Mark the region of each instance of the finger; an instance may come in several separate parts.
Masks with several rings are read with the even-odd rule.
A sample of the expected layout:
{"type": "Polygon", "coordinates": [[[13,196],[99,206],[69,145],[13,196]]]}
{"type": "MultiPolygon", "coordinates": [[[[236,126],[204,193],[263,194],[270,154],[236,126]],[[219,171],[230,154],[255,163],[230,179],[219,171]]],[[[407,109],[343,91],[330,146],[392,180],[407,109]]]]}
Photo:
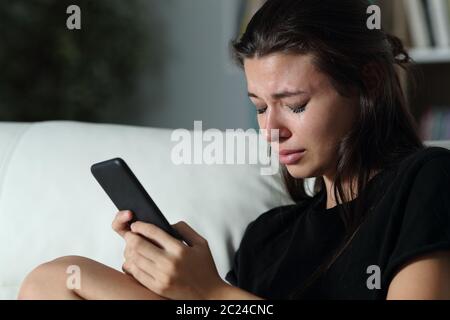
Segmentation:
{"type": "Polygon", "coordinates": [[[139,234],[148,239],[153,241],[163,249],[169,252],[173,252],[177,251],[179,247],[182,243],[177,239],[176,239],[160,228],[155,225],[137,221],[139,222],[132,223],[131,228],[132,232],[139,234]]]}
{"type": "Polygon", "coordinates": [[[133,257],[132,262],[134,264],[140,269],[153,277],[159,272],[156,265],[154,261],[151,260],[140,254],[138,254],[133,257]]]}
{"type": "MultiPolygon", "coordinates": [[[[144,242],[148,242],[148,240],[139,235],[135,234],[128,230],[124,236],[124,239],[126,243],[123,256],[125,260],[129,260],[131,261],[135,255],[140,254],[139,251],[142,251],[142,248],[144,244],[144,242]]],[[[146,254],[146,258],[150,259],[151,255],[150,254],[146,254]]]]}
{"type": "Polygon", "coordinates": [[[124,236],[126,243],[125,255],[127,260],[134,260],[137,255],[140,255],[153,262],[158,268],[163,269],[167,267],[170,262],[163,249],[160,248],[152,243],[146,238],[138,234],[131,232],[127,232],[124,236]]]}
{"type": "Polygon", "coordinates": [[[130,230],[129,229],[128,222],[131,221],[131,220],[133,216],[131,211],[119,211],[116,215],[116,216],[112,223],[112,229],[116,232],[121,236],[123,237],[125,232],[130,230]]]}
{"type": "MultiPolygon", "coordinates": [[[[144,271],[148,274],[152,276],[156,279],[164,279],[167,275],[168,270],[170,270],[169,264],[170,262],[169,260],[164,258],[166,262],[162,263],[163,260],[158,260],[159,264],[143,255],[137,252],[132,253],[134,254],[128,254],[128,257],[124,260],[128,264],[134,264],[144,271]]],[[[130,272],[123,267],[124,272],[130,272]]],[[[143,239],[145,242],[149,240],[143,239]]],[[[160,249],[156,247],[157,250],[161,250],[160,249]]]]}
{"type": "MultiPolygon", "coordinates": [[[[125,260],[127,260],[131,259],[133,252],[133,251],[127,243],[124,250],[124,252],[123,256],[125,260]]],[[[126,237],[125,235],[124,237],[126,237]]]]}
{"type": "Polygon", "coordinates": [[[122,235],[124,230],[129,229],[128,227],[128,223],[132,218],[132,213],[129,211],[119,211],[116,215],[115,219],[113,220],[112,225],[113,230],[122,235]]]}
{"type": "Polygon", "coordinates": [[[180,234],[191,246],[195,244],[201,244],[206,242],[206,240],[192,228],[184,221],[180,221],[173,225],[172,225],[180,234]]]}
{"type": "Polygon", "coordinates": [[[154,262],[151,261],[142,256],[139,257],[137,257],[133,260],[133,264],[137,267],[136,268],[144,273],[144,277],[146,275],[150,276],[150,277],[153,282],[152,286],[153,285],[160,283],[167,283],[171,277],[175,276],[174,275],[167,272],[169,270],[165,269],[159,269],[154,262]]]}
{"type": "Polygon", "coordinates": [[[155,278],[151,275],[148,274],[144,271],[139,268],[135,264],[131,263],[124,263],[124,268],[140,283],[147,288],[153,291],[155,291],[153,289],[155,286],[155,278]]]}
{"type": "Polygon", "coordinates": [[[131,272],[127,269],[126,262],[124,262],[122,266],[122,270],[124,273],[132,276],[131,272]]]}

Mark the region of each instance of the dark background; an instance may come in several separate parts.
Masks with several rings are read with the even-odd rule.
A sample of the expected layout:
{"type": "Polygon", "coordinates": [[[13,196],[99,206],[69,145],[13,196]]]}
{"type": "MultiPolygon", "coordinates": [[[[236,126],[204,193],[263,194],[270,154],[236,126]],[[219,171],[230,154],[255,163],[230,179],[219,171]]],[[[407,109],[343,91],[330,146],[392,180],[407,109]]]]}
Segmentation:
{"type": "Polygon", "coordinates": [[[231,65],[227,44],[235,36],[239,12],[242,6],[242,0],[75,0],[13,0],[0,2],[0,121],[75,120],[79,121],[117,123],[148,126],[192,129],[194,120],[203,120],[205,128],[246,128],[255,126],[255,114],[246,95],[245,79],[241,71],[231,65]],[[67,6],[77,4],[81,9],[81,30],[67,30],[67,6]]]}

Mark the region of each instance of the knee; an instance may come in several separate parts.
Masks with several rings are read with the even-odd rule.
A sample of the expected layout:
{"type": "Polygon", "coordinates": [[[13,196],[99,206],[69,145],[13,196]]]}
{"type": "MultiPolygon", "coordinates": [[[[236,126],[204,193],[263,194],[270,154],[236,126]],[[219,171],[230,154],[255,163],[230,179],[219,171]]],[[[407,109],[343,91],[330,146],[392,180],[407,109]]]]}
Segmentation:
{"type": "Polygon", "coordinates": [[[59,257],[47,263],[59,266],[79,265],[81,265],[91,260],[87,258],[82,256],[71,255],[69,256],[65,256],[59,257]]]}
{"type": "Polygon", "coordinates": [[[51,273],[50,269],[52,268],[51,261],[46,263],[42,264],[35,268],[26,276],[21,285],[19,290],[18,297],[19,300],[29,300],[40,299],[43,287],[46,281],[46,276],[51,273]]]}
{"type": "Polygon", "coordinates": [[[63,256],[42,264],[32,270],[25,278],[21,284],[17,298],[20,300],[26,300],[41,299],[46,296],[46,290],[51,290],[51,288],[59,278],[65,277],[67,268],[72,265],[79,265],[89,259],[78,256],[63,256]]]}

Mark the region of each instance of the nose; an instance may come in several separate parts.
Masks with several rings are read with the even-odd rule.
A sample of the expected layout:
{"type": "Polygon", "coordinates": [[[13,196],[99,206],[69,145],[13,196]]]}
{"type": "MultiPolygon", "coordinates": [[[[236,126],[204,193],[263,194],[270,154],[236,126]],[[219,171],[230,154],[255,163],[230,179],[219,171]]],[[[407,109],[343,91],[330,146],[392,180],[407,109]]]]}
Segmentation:
{"type": "Polygon", "coordinates": [[[265,126],[266,132],[266,140],[270,143],[277,142],[287,138],[291,135],[291,133],[282,120],[278,115],[276,111],[271,111],[267,114],[265,126]]]}

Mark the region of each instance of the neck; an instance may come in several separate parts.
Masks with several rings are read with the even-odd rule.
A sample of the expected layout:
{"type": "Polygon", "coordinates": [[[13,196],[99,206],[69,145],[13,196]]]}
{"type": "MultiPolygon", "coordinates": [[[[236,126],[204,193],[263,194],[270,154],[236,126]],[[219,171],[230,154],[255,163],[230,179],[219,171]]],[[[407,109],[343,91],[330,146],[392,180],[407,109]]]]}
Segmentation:
{"type": "MultiPolygon", "coordinates": [[[[330,209],[337,205],[337,202],[333,192],[334,184],[334,174],[332,175],[324,175],[323,177],[325,185],[327,198],[326,205],[326,209],[330,209]]],[[[346,197],[346,201],[354,200],[357,196],[357,179],[356,176],[353,180],[353,194],[350,194],[350,181],[343,181],[343,190],[346,197]]],[[[370,174],[369,180],[371,180],[373,176],[377,174],[380,171],[376,170],[370,174]]],[[[339,200],[340,204],[344,202],[344,200],[340,198],[338,193],[339,200]]]]}

